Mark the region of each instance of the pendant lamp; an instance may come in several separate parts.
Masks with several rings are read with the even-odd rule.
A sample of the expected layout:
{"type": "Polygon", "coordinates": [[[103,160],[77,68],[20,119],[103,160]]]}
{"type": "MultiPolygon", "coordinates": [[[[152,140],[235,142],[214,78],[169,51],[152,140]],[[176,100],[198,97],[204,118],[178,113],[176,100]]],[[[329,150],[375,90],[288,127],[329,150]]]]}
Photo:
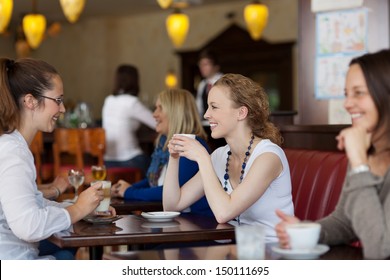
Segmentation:
{"type": "Polygon", "coordinates": [[[13,7],[13,0],[0,0],[0,34],[4,32],[6,29],[8,25],[11,18],[13,7]]]}
{"type": "Polygon", "coordinates": [[[159,5],[162,9],[166,9],[171,6],[171,5],[173,2],[173,0],[157,0],[157,1],[159,5]]]}
{"type": "Polygon", "coordinates": [[[268,10],[267,6],[263,5],[258,1],[256,0],[249,4],[244,8],[244,18],[250,35],[253,40],[259,40],[266,25],[268,20],[268,10]]]}
{"type": "Polygon", "coordinates": [[[175,88],[177,85],[177,78],[175,72],[172,70],[168,70],[168,71],[165,78],[165,84],[167,88],[175,88]]]}
{"type": "Polygon", "coordinates": [[[166,26],[168,34],[175,47],[180,47],[184,42],[186,38],[189,28],[189,17],[185,14],[181,13],[179,9],[175,9],[173,13],[169,15],[166,21],[166,26]]]}
{"type": "Polygon", "coordinates": [[[23,30],[26,37],[27,41],[31,48],[35,49],[38,48],[42,41],[46,28],[46,18],[41,14],[33,13],[31,14],[27,14],[23,19],[23,30]]]}
{"type": "Polygon", "coordinates": [[[85,0],[60,0],[60,3],[63,11],[67,19],[70,23],[74,23],[77,21],[83,10],[85,5],[85,0]]]}

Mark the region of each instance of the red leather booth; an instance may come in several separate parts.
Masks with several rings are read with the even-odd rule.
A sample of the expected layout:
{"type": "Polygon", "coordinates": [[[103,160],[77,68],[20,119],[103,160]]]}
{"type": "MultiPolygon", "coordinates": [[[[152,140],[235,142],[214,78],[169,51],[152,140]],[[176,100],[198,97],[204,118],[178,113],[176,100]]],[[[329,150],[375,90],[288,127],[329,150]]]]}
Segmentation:
{"type": "Polygon", "coordinates": [[[293,199],[295,210],[295,215],[302,220],[316,220],[329,214],[334,210],[339,198],[347,169],[347,158],[345,154],[337,151],[332,151],[310,150],[285,148],[284,150],[289,162],[292,184],[293,199]]]}

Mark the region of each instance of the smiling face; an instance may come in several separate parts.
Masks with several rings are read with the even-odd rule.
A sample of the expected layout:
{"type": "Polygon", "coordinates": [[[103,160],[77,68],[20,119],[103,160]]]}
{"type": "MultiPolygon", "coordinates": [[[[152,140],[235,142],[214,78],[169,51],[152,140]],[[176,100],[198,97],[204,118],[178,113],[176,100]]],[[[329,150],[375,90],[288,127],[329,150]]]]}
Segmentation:
{"type": "Polygon", "coordinates": [[[169,130],[169,122],[168,117],[166,112],[164,112],[160,99],[158,98],[156,102],[155,109],[153,113],[153,117],[155,118],[156,122],[156,132],[160,134],[167,135],[169,130]]]}
{"type": "Polygon", "coordinates": [[[208,108],[204,116],[209,122],[211,131],[211,136],[214,138],[219,138],[226,137],[236,126],[238,120],[239,112],[240,108],[235,108],[234,103],[229,97],[230,97],[229,89],[227,87],[218,85],[213,87],[210,91],[208,97],[208,108]]]}
{"type": "Polygon", "coordinates": [[[35,117],[40,119],[35,121],[38,125],[38,130],[46,132],[52,132],[54,129],[57,121],[61,114],[65,113],[65,108],[62,102],[59,106],[56,101],[48,98],[52,98],[54,99],[63,97],[63,84],[61,79],[58,75],[54,75],[52,79],[53,88],[45,91],[41,94],[44,96],[40,108],[40,114],[35,117]]]}
{"type": "Polygon", "coordinates": [[[373,132],[377,125],[379,120],[379,116],[378,111],[375,105],[367,86],[366,81],[361,68],[358,64],[352,64],[349,69],[347,75],[346,79],[345,94],[346,98],[344,104],[345,108],[351,116],[353,126],[361,126],[365,128],[368,132],[373,132]]]}

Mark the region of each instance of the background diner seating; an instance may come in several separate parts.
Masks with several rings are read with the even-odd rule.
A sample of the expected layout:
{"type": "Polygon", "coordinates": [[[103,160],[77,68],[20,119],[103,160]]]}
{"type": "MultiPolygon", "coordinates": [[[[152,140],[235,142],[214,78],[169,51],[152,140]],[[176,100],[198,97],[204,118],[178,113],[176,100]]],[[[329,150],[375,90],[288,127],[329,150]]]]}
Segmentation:
{"type": "Polygon", "coordinates": [[[333,211],[338,201],[346,173],[348,161],[344,152],[340,152],[337,147],[336,135],[348,125],[283,125],[279,127],[284,140],[282,146],[288,159],[291,175],[293,200],[295,209],[295,215],[299,218],[305,220],[316,220],[328,215],[333,211]]]}
{"type": "Polygon", "coordinates": [[[54,166],[54,177],[61,175],[67,177],[68,170],[72,168],[83,169],[84,167],[84,162],[82,148],[82,144],[79,133],[78,129],[74,128],[58,128],[54,130],[54,141],[52,145],[53,156],[54,166]]]}
{"type": "Polygon", "coordinates": [[[43,133],[40,131],[38,131],[35,136],[31,144],[30,145],[30,149],[34,157],[34,162],[36,167],[37,181],[38,184],[44,183],[50,181],[53,177],[53,164],[51,163],[44,162],[43,158],[44,148],[43,137],[43,133]]]}
{"type": "MultiPolygon", "coordinates": [[[[88,184],[93,180],[91,170],[92,165],[104,165],[104,156],[106,144],[105,134],[105,130],[99,126],[94,128],[57,128],[54,132],[54,141],[52,145],[53,150],[54,170],[54,176],[62,175],[66,176],[69,169],[73,168],[84,169],[85,177],[85,183],[88,184]]],[[[119,168],[107,168],[107,179],[113,183],[120,179],[123,179],[131,183],[138,181],[142,179],[142,172],[139,168],[124,167],[119,168]]]]}
{"type": "Polygon", "coordinates": [[[326,216],[334,210],[339,198],[346,173],[348,159],[344,153],[333,151],[329,151],[285,148],[284,150],[288,160],[290,169],[292,185],[292,192],[295,211],[295,215],[302,220],[316,220],[326,216]]]}

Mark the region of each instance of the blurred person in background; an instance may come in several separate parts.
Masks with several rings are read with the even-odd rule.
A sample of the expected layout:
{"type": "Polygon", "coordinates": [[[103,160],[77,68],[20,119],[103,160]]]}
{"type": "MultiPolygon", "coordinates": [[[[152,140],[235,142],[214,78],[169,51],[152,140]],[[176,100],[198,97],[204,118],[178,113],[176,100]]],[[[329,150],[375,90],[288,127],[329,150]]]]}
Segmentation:
{"type": "Polygon", "coordinates": [[[198,65],[202,79],[198,86],[197,90],[196,101],[200,116],[202,120],[207,109],[207,100],[208,94],[212,86],[222,75],[220,71],[220,67],[217,55],[213,52],[209,50],[204,50],[199,56],[198,65]]]}
{"type": "Polygon", "coordinates": [[[106,167],[129,167],[140,168],[145,175],[150,162],[150,157],[143,152],[141,148],[136,134],[141,124],[143,124],[155,130],[156,124],[151,111],[142,103],[138,97],[139,93],[139,76],[137,68],[131,65],[119,65],[116,71],[113,93],[105,98],[102,113],[102,125],[105,130],[106,136],[106,150],[104,158],[106,167]]]}

